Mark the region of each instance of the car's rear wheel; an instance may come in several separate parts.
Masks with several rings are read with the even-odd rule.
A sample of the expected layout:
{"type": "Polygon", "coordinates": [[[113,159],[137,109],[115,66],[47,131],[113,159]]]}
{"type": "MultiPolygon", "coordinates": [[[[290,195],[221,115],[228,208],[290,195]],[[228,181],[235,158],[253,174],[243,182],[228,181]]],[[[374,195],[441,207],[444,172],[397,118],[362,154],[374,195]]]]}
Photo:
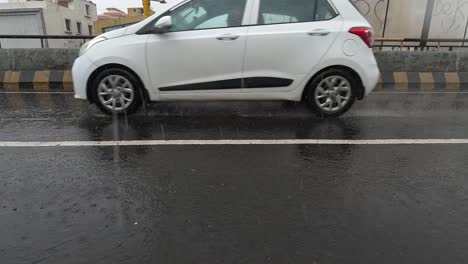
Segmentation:
{"type": "Polygon", "coordinates": [[[348,111],[355,101],[355,93],[357,86],[357,82],[352,75],[345,71],[337,69],[330,69],[318,75],[310,84],[307,89],[305,98],[308,105],[319,117],[336,117],[341,115],[348,111]]]}
{"type": "Polygon", "coordinates": [[[137,111],[142,104],[141,91],[139,87],[138,82],[134,75],[123,69],[107,69],[97,75],[97,77],[93,83],[93,91],[94,101],[100,109],[103,112],[109,115],[117,114],[118,115],[131,114],[137,111]]]}

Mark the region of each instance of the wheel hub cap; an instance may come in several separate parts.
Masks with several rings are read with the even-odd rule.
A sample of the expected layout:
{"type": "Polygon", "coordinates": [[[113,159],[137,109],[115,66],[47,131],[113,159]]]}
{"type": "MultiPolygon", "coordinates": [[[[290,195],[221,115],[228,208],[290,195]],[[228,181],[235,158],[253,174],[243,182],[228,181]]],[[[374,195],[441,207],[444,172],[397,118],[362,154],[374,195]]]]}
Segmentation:
{"type": "Polygon", "coordinates": [[[134,99],[134,88],[130,81],[126,77],[118,75],[111,75],[104,78],[100,83],[98,89],[98,96],[100,103],[108,109],[114,111],[124,111],[130,106],[134,99]]]}
{"type": "Polygon", "coordinates": [[[323,79],[318,85],[315,91],[314,97],[316,103],[318,107],[324,111],[332,113],[342,110],[349,103],[351,96],[351,86],[349,82],[344,78],[340,76],[330,76],[323,79]]]}

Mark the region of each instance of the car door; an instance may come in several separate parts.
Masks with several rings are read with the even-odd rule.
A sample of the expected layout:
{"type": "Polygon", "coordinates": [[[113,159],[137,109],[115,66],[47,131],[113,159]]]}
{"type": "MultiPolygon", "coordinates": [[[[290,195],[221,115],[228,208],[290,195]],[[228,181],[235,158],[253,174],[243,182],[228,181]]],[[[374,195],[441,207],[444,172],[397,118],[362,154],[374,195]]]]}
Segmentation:
{"type": "Polygon", "coordinates": [[[241,89],[242,68],[247,32],[247,27],[242,27],[244,15],[247,9],[247,0],[191,0],[169,12],[172,19],[172,27],[168,32],[161,34],[151,34],[148,39],[146,48],[148,73],[151,80],[152,87],[158,91],[160,99],[209,99],[214,95],[222,93],[239,93],[241,89]]]}
{"type": "Polygon", "coordinates": [[[244,71],[245,93],[264,93],[283,92],[293,90],[303,83],[305,78],[318,64],[338,35],[343,23],[335,10],[327,0],[256,0],[255,15],[251,23],[256,24],[250,27],[247,40],[244,71]]]}

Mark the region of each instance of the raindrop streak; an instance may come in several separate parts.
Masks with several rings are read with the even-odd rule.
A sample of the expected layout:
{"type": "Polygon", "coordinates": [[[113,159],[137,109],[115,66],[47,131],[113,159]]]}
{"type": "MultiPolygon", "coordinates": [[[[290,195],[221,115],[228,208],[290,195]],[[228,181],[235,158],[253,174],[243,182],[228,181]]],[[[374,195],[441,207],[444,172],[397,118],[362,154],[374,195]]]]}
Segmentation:
{"type": "MultiPolygon", "coordinates": [[[[114,180],[120,179],[121,174],[120,161],[120,146],[114,146],[113,149],[113,158],[114,168],[113,175],[114,180]]],[[[114,140],[120,140],[119,129],[119,120],[118,115],[114,110],[113,113],[113,135],[112,135],[114,140]]],[[[121,227],[123,222],[124,224],[124,216],[121,212],[118,215],[118,222],[121,227]]],[[[118,185],[117,189],[117,193],[119,194],[123,192],[122,186],[118,185]]],[[[119,202],[118,205],[120,210],[118,211],[122,212],[123,210],[122,202],[119,202]]]]}
{"type": "Polygon", "coordinates": [[[162,137],[165,141],[166,138],[165,133],[164,124],[160,124],[160,126],[162,137]]]}

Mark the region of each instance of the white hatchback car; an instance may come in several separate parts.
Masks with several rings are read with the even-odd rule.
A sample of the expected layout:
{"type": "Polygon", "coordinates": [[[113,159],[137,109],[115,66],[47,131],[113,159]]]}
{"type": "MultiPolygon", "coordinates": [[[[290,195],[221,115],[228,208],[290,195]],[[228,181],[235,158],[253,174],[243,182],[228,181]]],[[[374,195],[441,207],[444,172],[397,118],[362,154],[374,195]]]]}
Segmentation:
{"type": "Polygon", "coordinates": [[[107,114],[129,114],[136,111],[143,103],[148,101],[269,100],[304,101],[321,117],[341,115],[349,109],[356,99],[363,99],[378,84],[379,70],[372,51],[373,33],[369,24],[349,0],[176,0],[165,4],[158,4],[154,15],[139,23],[101,35],[85,44],[73,66],[73,76],[76,98],[89,100],[107,114]]]}

